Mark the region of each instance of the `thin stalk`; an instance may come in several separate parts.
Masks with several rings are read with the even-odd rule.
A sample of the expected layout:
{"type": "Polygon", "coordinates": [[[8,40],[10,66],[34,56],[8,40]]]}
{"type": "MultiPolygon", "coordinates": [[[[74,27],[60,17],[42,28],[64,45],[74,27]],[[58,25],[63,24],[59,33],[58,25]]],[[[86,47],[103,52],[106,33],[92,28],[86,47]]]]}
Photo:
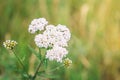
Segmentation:
{"type": "Polygon", "coordinates": [[[62,65],[57,67],[53,69],[52,69],[49,71],[46,72],[49,73],[59,69],[60,68],[64,66],[65,65],[62,65]]]}
{"type": "Polygon", "coordinates": [[[14,55],[15,55],[18,61],[21,65],[25,71],[26,75],[27,74],[29,80],[29,75],[27,71],[26,72],[25,67],[20,59],[17,55],[15,51],[16,50],[12,50],[14,55]]]}
{"type": "Polygon", "coordinates": [[[41,49],[39,48],[40,59],[41,59],[40,63],[38,65],[38,67],[37,67],[35,72],[31,80],[35,80],[36,77],[41,66],[43,64],[44,58],[42,59],[41,49]]]}
{"type": "Polygon", "coordinates": [[[42,59],[41,49],[39,48],[40,60],[42,59]]]}
{"type": "Polygon", "coordinates": [[[35,80],[36,77],[41,66],[44,60],[45,59],[41,60],[41,61],[38,66],[36,70],[34,75],[31,80],[35,80]]]}

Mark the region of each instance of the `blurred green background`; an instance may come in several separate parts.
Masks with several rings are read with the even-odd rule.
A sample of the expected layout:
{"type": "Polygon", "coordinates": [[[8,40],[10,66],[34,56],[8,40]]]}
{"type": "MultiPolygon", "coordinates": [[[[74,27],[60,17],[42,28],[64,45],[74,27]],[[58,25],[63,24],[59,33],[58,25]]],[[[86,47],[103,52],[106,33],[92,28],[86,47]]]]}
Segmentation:
{"type": "MultiPolygon", "coordinates": [[[[34,68],[37,60],[35,56],[31,55],[31,52],[28,47],[28,44],[32,45],[34,48],[36,47],[33,40],[35,35],[31,35],[28,31],[28,27],[31,21],[35,18],[45,17],[49,22],[49,24],[55,24],[53,25],[62,24],[67,25],[70,30],[72,35],[68,50],[69,50],[69,56],[71,60],[72,58],[73,63],[70,69],[66,69],[62,68],[53,73],[58,75],[58,77],[53,79],[42,79],[45,80],[120,80],[120,0],[0,0],[0,54],[0,80],[23,80],[19,78],[21,77],[18,71],[21,69],[19,64],[13,54],[7,52],[5,48],[3,48],[2,43],[7,39],[17,40],[18,44],[16,48],[16,51],[21,58],[23,59],[24,63],[28,70],[30,74],[33,74],[34,68]]],[[[37,79],[40,80],[40,78],[37,79]]],[[[57,64],[52,64],[55,65],[57,64]]]]}

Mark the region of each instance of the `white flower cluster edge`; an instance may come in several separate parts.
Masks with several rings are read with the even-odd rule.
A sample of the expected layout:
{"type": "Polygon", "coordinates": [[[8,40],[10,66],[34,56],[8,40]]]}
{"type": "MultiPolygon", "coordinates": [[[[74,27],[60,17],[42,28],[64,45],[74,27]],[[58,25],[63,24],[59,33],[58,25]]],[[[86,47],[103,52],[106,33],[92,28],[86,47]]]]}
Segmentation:
{"type": "Polygon", "coordinates": [[[33,34],[36,33],[39,33],[36,35],[34,39],[36,45],[40,48],[45,48],[49,50],[47,50],[46,55],[46,59],[47,57],[50,61],[55,60],[58,62],[62,62],[63,58],[66,57],[66,56],[68,53],[67,49],[65,48],[69,45],[67,44],[70,39],[71,35],[70,30],[64,25],[58,24],[57,26],[53,25],[49,25],[47,20],[44,18],[40,18],[36,19],[33,19],[33,20],[29,26],[28,31],[33,34]],[[49,47],[52,49],[48,49],[49,47]],[[42,32],[40,33],[37,32],[42,32]]]}

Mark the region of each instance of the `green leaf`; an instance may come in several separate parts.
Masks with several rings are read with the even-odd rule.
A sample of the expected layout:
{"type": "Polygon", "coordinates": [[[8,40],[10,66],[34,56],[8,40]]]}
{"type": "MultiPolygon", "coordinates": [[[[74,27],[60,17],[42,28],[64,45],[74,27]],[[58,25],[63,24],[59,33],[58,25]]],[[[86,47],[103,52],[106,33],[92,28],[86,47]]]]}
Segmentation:
{"type": "Polygon", "coordinates": [[[23,77],[28,78],[28,75],[23,73],[23,77]]]}
{"type": "Polygon", "coordinates": [[[40,60],[41,60],[41,54],[35,51],[35,49],[30,46],[28,46],[28,47],[36,57],[40,60]]]}
{"type": "Polygon", "coordinates": [[[48,59],[44,59],[44,65],[46,69],[48,65],[48,59]]]}

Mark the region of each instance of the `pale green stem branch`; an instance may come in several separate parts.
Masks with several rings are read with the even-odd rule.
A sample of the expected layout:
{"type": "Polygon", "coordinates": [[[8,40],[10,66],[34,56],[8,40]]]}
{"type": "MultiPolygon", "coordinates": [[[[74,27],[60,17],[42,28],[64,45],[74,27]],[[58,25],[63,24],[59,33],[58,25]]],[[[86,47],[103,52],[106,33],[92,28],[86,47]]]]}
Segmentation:
{"type": "Polygon", "coordinates": [[[15,51],[16,50],[12,50],[14,55],[15,55],[18,61],[21,65],[23,69],[24,69],[26,74],[27,74],[28,78],[28,80],[29,80],[29,75],[27,71],[26,72],[25,67],[20,59],[17,55],[15,51]]]}

